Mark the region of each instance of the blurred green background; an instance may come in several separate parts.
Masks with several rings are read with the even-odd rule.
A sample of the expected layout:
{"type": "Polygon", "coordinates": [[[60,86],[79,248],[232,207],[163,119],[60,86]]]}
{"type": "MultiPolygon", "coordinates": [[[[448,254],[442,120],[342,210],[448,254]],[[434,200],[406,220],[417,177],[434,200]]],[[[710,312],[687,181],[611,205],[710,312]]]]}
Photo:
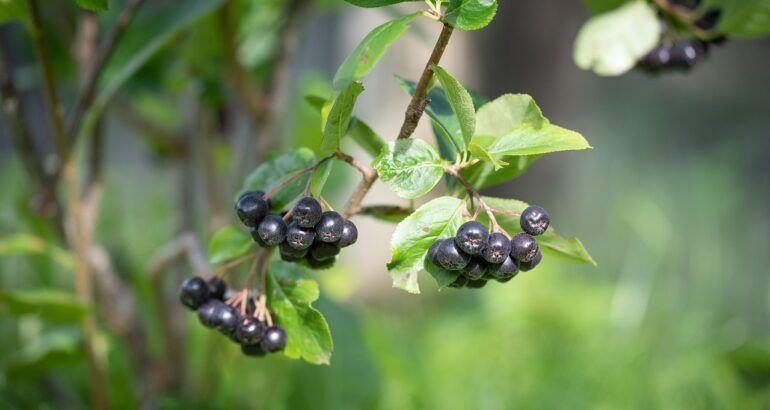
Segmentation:
{"type": "MultiPolygon", "coordinates": [[[[220,35],[221,13],[213,10],[179,32],[119,91],[103,122],[106,152],[105,193],[95,238],[111,255],[118,275],[136,298],[137,320],[149,357],[138,363],[135,340],[111,332],[97,305],[99,354],[107,364],[111,408],[204,408],[337,409],[680,408],[697,409],[770,408],[770,135],[770,41],[729,41],[690,73],[654,77],[637,73],[610,79],[579,71],[571,61],[571,44],[587,13],[579,2],[501,2],[497,19],[484,31],[457,34],[448,48],[445,66],[486,98],[509,92],[529,92],[553,122],[583,133],[594,150],[545,156],[519,179],[487,192],[544,205],[563,234],[578,235],[599,264],[596,268],[548,258],[539,269],[504,285],[491,284],[482,290],[438,291],[428,276],[418,297],[391,288],[385,267],[388,238],[395,226],[358,217],[361,240],[333,271],[318,273],[323,299],[316,305],[329,319],[335,346],[331,366],[313,366],[276,355],[262,360],[244,357],[226,338],[205,329],[175,301],[176,285],[191,272],[187,267],[171,270],[158,282],[146,276],[152,257],[181,230],[195,231],[205,242],[216,228],[235,221],[229,206],[243,176],[267,154],[235,93],[220,35]],[[182,154],[164,137],[180,138],[182,154]],[[154,132],[140,118],[162,129],[154,132]]],[[[271,150],[297,143],[316,147],[320,138],[320,118],[302,99],[306,93],[327,94],[335,68],[369,30],[392,16],[394,10],[362,10],[330,0],[311,4],[296,27],[298,49],[288,65],[275,69],[276,37],[288,0],[235,1],[235,35],[240,59],[258,85],[282,78],[285,98],[276,113],[278,142],[271,150]]],[[[51,320],[34,312],[20,315],[0,306],[0,408],[87,408],[89,382],[77,325],[68,320],[51,320]]],[[[71,271],[45,254],[19,255],[6,240],[24,233],[60,245],[49,222],[32,211],[34,192],[4,127],[0,126],[0,288],[3,294],[38,288],[72,289],[71,271]]],[[[417,77],[439,28],[427,21],[391,49],[381,65],[363,82],[367,89],[356,112],[388,140],[396,134],[408,100],[391,76],[417,77]]],[[[44,2],[44,17],[65,99],[72,97],[77,72],[69,48],[79,16],[74,6],[44,2]]],[[[11,42],[17,73],[28,85],[24,93],[41,151],[49,152],[40,97],[28,35],[19,23],[4,25],[2,35],[11,42]]],[[[146,5],[125,40],[139,47],[183,7],[182,2],[165,0],[146,5]]],[[[340,205],[358,176],[339,171],[328,199],[340,205]]],[[[366,202],[399,202],[380,185],[366,202]]],[[[108,28],[123,4],[116,0],[110,11],[99,16],[102,27],[108,28]]],[[[415,135],[432,140],[425,120],[415,135]]]]}

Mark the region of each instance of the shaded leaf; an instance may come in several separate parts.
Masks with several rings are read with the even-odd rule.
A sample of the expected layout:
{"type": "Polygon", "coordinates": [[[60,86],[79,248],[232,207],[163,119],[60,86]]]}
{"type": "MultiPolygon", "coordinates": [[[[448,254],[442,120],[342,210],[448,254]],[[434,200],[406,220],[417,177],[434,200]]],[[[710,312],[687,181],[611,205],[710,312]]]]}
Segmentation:
{"type": "MultiPolygon", "coordinates": [[[[425,112],[433,121],[435,133],[440,147],[447,149],[447,154],[444,158],[451,161],[455,160],[456,154],[463,151],[465,145],[459,121],[454,113],[447,97],[442,89],[438,88],[431,88],[428,92],[428,97],[430,101],[426,108],[425,112]]],[[[397,80],[402,89],[407,92],[410,96],[414,94],[416,87],[416,83],[397,77],[397,80]]]]}
{"type": "MultiPolygon", "coordinates": [[[[275,188],[294,172],[312,166],[315,162],[315,154],[307,148],[300,148],[285,153],[269,160],[258,167],[247,177],[240,193],[259,190],[268,192],[275,188]]],[[[307,183],[309,177],[307,173],[296,178],[291,182],[285,185],[272,195],[271,200],[275,209],[281,209],[297,197],[303,190],[307,183]]]]}
{"type": "Polygon", "coordinates": [[[315,171],[312,177],[310,188],[312,195],[316,197],[320,197],[327,182],[334,164],[334,160],[328,160],[319,166],[315,171]]]}
{"type": "Polygon", "coordinates": [[[359,213],[361,215],[366,215],[382,221],[394,223],[398,223],[402,221],[411,214],[413,210],[397,206],[385,205],[365,206],[359,213]]]}
{"type": "Polygon", "coordinates": [[[413,13],[388,22],[381,25],[372,30],[359,44],[340,66],[337,71],[334,78],[333,85],[335,89],[341,89],[351,82],[360,80],[377,64],[379,60],[384,54],[389,45],[396,41],[399,38],[409,29],[411,21],[421,13],[413,13]]]}
{"type": "Polygon", "coordinates": [[[720,33],[734,37],[754,38],[770,35],[770,0],[716,0],[709,3],[709,6],[720,6],[723,12],[720,22],[717,29],[720,33]]]}
{"type": "Polygon", "coordinates": [[[387,266],[393,281],[393,286],[407,291],[411,293],[419,293],[419,288],[417,274],[425,268],[424,263],[425,257],[429,248],[436,240],[453,236],[462,223],[462,213],[465,206],[462,200],[452,197],[440,197],[423,205],[398,225],[391,239],[391,260],[387,266]]]}
{"type": "Polygon", "coordinates": [[[8,291],[0,291],[0,312],[15,315],[21,315],[32,314],[37,315],[46,320],[66,322],[79,320],[89,312],[89,307],[84,304],[71,294],[60,290],[52,289],[32,289],[30,290],[8,291]]]}
{"type": "Polygon", "coordinates": [[[38,255],[45,256],[50,258],[64,267],[70,269],[74,268],[74,261],[73,256],[70,252],[50,243],[39,237],[26,234],[16,234],[0,239],[0,256],[27,255],[38,255]]]}
{"type": "Polygon", "coordinates": [[[385,147],[379,156],[374,159],[372,166],[378,173],[383,182],[395,193],[402,198],[413,199],[426,194],[440,181],[443,175],[443,162],[434,148],[426,142],[418,139],[402,139],[390,143],[385,147]]]}
{"type": "Polygon", "coordinates": [[[105,11],[109,10],[109,0],[73,0],[80,8],[91,11],[98,12],[105,11]]]}
{"type": "Polygon", "coordinates": [[[363,149],[370,155],[373,157],[379,155],[386,144],[382,138],[363,121],[355,117],[352,118],[347,134],[363,149]]]}
{"type": "Polygon", "coordinates": [[[80,333],[74,329],[62,329],[46,332],[30,340],[22,345],[20,350],[10,355],[10,359],[5,365],[5,374],[13,378],[38,378],[42,375],[50,374],[51,370],[64,366],[83,362],[84,350],[80,333]]]}
{"type": "Polygon", "coordinates": [[[340,150],[340,142],[343,136],[347,133],[355,103],[359,95],[364,89],[360,83],[356,82],[350,82],[345,88],[336,98],[328,114],[323,132],[323,139],[321,145],[321,152],[325,154],[329,154],[340,150]]]}
{"type": "Polygon", "coordinates": [[[231,226],[227,226],[219,230],[212,238],[209,244],[208,252],[208,256],[210,263],[215,264],[234,259],[247,254],[251,250],[253,243],[251,236],[243,231],[231,226]]]}
{"type": "Polygon", "coordinates": [[[435,74],[442,86],[443,90],[446,95],[451,107],[457,118],[464,141],[463,147],[467,148],[468,143],[474,135],[476,127],[476,115],[473,101],[468,91],[455,79],[445,70],[433,64],[432,68],[435,74]]]}
{"type": "Polygon", "coordinates": [[[308,273],[300,266],[275,259],[270,265],[268,287],[268,303],[273,315],[274,321],[282,326],[287,334],[287,343],[284,353],[288,358],[300,358],[310,363],[317,364],[330,364],[333,347],[330,331],[326,320],[320,312],[311,306],[319,297],[319,290],[317,282],[309,277],[308,273]]]}

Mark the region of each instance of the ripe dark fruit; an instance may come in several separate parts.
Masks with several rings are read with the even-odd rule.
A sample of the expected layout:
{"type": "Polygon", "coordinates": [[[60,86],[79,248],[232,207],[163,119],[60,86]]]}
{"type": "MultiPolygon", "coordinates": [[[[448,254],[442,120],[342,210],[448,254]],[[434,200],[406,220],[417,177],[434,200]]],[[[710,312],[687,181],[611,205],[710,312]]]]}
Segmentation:
{"type": "Polygon", "coordinates": [[[308,248],[312,245],[316,235],[314,230],[301,227],[297,223],[293,223],[288,226],[286,236],[286,243],[292,248],[299,250],[303,250],[308,248]]]}
{"type": "Polygon", "coordinates": [[[243,354],[247,356],[264,357],[267,353],[259,343],[255,345],[241,345],[241,350],[243,354]]]}
{"type": "Polygon", "coordinates": [[[539,206],[530,206],[522,212],[520,219],[520,225],[523,231],[531,235],[535,236],[543,234],[547,229],[550,223],[550,219],[546,210],[539,206]]]}
{"type": "Polygon", "coordinates": [[[289,243],[283,241],[279,246],[279,251],[282,256],[286,255],[293,258],[297,258],[301,259],[307,255],[310,249],[298,249],[291,247],[289,243]]]}
{"type": "Polygon", "coordinates": [[[250,228],[250,233],[254,241],[258,245],[263,248],[265,248],[270,247],[260,238],[259,233],[257,228],[250,228]]]}
{"type": "Polygon", "coordinates": [[[234,337],[237,342],[246,345],[253,345],[258,344],[262,341],[266,331],[266,327],[264,323],[252,318],[245,318],[239,322],[237,327],[234,333],[234,337]]]}
{"type": "Polygon", "coordinates": [[[259,238],[269,247],[275,246],[284,241],[287,231],[287,225],[279,214],[268,214],[259,225],[257,231],[259,238]]]}
{"type": "Polygon", "coordinates": [[[322,260],[315,259],[312,255],[309,254],[306,259],[307,263],[312,269],[321,270],[327,269],[333,266],[336,260],[334,257],[322,260]]]}
{"type": "Polygon", "coordinates": [[[180,287],[179,298],[184,305],[193,310],[197,309],[210,298],[210,294],[208,285],[205,280],[199,277],[190,277],[184,281],[180,287]]]}
{"type": "Polygon", "coordinates": [[[465,287],[475,289],[479,289],[485,287],[488,281],[481,279],[477,280],[470,280],[466,283],[465,287]]]}
{"type": "Polygon", "coordinates": [[[343,231],[338,244],[339,247],[342,248],[349,246],[353,244],[357,241],[358,235],[357,228],[353,222],[346,219],[343,223],[343,231]]]}
{"type": "Polygon", "coordinates": [[[684,68],[687,68],[692,66],[701,58],[705,55],[707,51],[705,43],[695,40],[684,40],[674,44],[671,50],[671,64],[684,68]]]}
{"type": "Polygon", "coordinates": [[[520,262],[527,262],[532,260],[535,256],[538,250],[538,244],[534,237],[526,233],[519,233],[512,238],[511,243],[512,245],[511,256],[520,262]]]}
{"type": "Polygon", "coordinates": [[[462,288],[467,284],[468,280],[465,276],[461,275],[459,275],[455,281],[449,285],[448,286],[452,288],[462,288]]]}
{"type": "Polygon", "coordinates": [[[339,213],[333,211],[329,211],[323,213],[319,222],[315,226],[317,237],[324,242],[331,243],[339,241],[342,235],[344,228],[344,221],[342,217],[339,213]]]}
{"type": "Polygon", "coordinates": [[[442,241],[437,253],[437,258],[439,265],[448,270],[453,271],[457,271],[461,270],[467,266],[470,260],[470,256],[462,251],[457,245],[453,237],[442,241]]]}
{"type": "Polygon", "coordinates": [[[213,299],[224,300],[224,296],[227,290],[227,286],[225,282],[221,278],[214,276],[208,281],[208,285],[210,296],[213,299]]]}
{"type": "Polygon", "coordinates": [[[262,193],[256,192],[246,192],[239,197],[235,205],[236,212],[240,220],[248,227],[256,227],[266,215],[269,209],[267,202],[262,199],[262,193]]]}
{"type": "Polygon", "coordinates": [[[722,11],[716,7],[705,12],[703,16],[694,23],[696,27],[702,30],[710,30],[715,29],[721,17],[722,11]]]}
{"type": "Polygon", "coordinates": [[[209,300],[209,301],[200,306],[197,311],[200,322],[206,327],[211,328],[215,327],[215,314],[220,304],[223,304],[223,302],[216,300],[209,300]]]}
{"type": "Polygon", "coordinates": [[[520,266],[520,270],[525,272],[534,269],[541,262],[542,258],[542,254],[539,248],[535,256],[531,261],[527,262],[521,262],[520,266]]]}
{"type": "Polygon", "coordinates": [[[501,265],[497,265],[490,269],[490,273],[492,277],[497,280],[503,280],[512,278],[518,274],[519,270],[519,265],[516,260],[509,256],[501,265]]]}
{"type": "Polygon", "coordinates": [[[499,264],[504,262],[511,252],[511,245],[510,241],[505,234],[499,232],[495,232],[489,235],[484,251],[482,253],[483,258],[487,261],[493,264],[499,264]]]}
{"type": "Polygon", "coordinates": [[[486,261],[480,258],[472,258],[468,264],[463,271],[464,276],[471,280],[477,280],[483,278],[486,273],[488,269],[488,265],[486,261]]]}
{"type": "Polygon", "coordinates": [[[320,221],[322,214],[322,209],[320,203],[312,197],[304,197],[298,201],[293,209],[293,217],[295,221],[300,227],[307,228],[312,228],[320,221]]]}
{"type": "Polygon", "coordinates": [[[691,11],[694,10],[701,4],[702,0],[670,0],[668,1],[670,5],[680,7],[691,11]]]}
{"type": "Polygon", "coordinates": [[[434,264],[435,265],[439,265],[438,258],[437,260],[438,250],[443,240],[439,239],[432,244],[429,249],[426,256],[427,256],[428,260],[434,264]]]}
{"type": "Polygon", "coordinates": [[[214,328],[224,334],[229,335],[236,329],[239,319],[239,315],[235,308],[224,303],[222,303],[217,305],[213,314],[212,322],[214,328]]]}
{"type": "Polygon", "coordinates": [[[340,248],[336,244],[321,242],[319,242],[314,244],[310,250],[310,254],[315,260],[322,261],[333,258],[340,253],[340,248]]]}
{"type": "Polygon", "coordinates": [[[268,352],[276,352],[284,349],[286,345],[287,341],[287,336],[283,328],[279,326],[270,326],[265,332],[264,337],[261,343],[263,349],[268,352]]]}
{"type": "Polygon", "coordinates": [[[469,221],[460,226],[455,237],[455,241],[461,250],[470,255],[476,255],[481,253],[486,245],[489,234],[487,228],[482,224],[476,221],[469,221]]]}

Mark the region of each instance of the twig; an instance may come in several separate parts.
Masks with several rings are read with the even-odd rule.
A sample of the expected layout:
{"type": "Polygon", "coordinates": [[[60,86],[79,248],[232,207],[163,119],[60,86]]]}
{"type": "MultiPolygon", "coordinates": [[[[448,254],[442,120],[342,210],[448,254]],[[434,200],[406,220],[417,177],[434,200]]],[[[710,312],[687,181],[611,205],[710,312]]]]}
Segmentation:
{"type": "MultiPolygon", "coordinates": [[[[397,139],[405,139],[411,137],[428,103],[426,98],[428,86],[433,75],[431,66],[439,63],[447,46],[454,28],[445,23],[429,59],[416,86],[415,92],[410,103],[407,108],[404,121],[397,139]]],[[[379,175],[373,170],[363,176],[364,177],[348,200],[343,215],[346,219],[360,211],[361,207],[361,203],[372,187],[379,175]]]]}
{"type": "Polygon", "coordinates": [[[366,206],[360,207],[356,214],[362,215],[377,216],[384,216],[405,217],[409,215],[413,212],[413,208],[406,208],[398,206],[384,205],[376,205],[372,206],[366,206]]]}
{"type": "Polygon", "coordinates": [[[148,275],[153,281],[162,273],[170,269],[181,261],[183,257],[187,258],[188,263],[193,269],[196,274],[203,277],[207,277],[212,275],[212,270],[203,254],[199,241],[196,235],[190,232],[184,232],[168,244],[161,248],[159,252],[151,259],[147,269],[148,275]]]}
{"type": "MultiPolygon", "coordinates": [[[[83,222],[83,211],[80,199],[80,190],[75,163],[68,158],[69,148],[67,142],[58,101],[52,63],[49,59],[46,42],[43,36],[42,21],[38,0],[29,0],[29,5],[33,42],[43,76],[44,94],[50,113],[53,126],[54,139],[60,159],[64,161],[61,165],[69,201],[68,214],[72,223],[73,233],[69,244],[75,250],[75,265],[74,270],[76,294],[80,300],[89,306],[93,306],[93,299],[90,267],[88,256],[90,240],[88,232],[83,222]]],[[[88,365],[92,408],[107,409],[105,373],[103,365],[97,356],[95,348],[96,326],[94,315],[88,314],[81,322],[88,365]]]]}

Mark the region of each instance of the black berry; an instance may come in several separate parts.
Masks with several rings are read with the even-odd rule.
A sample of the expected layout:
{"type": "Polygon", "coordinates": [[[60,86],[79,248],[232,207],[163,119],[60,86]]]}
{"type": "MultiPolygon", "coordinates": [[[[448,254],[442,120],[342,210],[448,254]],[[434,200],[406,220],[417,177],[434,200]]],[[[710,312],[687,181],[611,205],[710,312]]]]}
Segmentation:
{"type": "Polygon", "coordinates": [[[519,265],[516,260],[509,256],[508,256],[504,262],[500,265],[496,265],[490,269],[490,273],[493,278],[499,281],[502,280],[506,280],[512,278],[518,274],[519,270],[519,265]]]}
{"type": "Polygon", "coordinates": [[[527,262],[532,260],[535,256],[538,250],[538,244],[534,237],[526,233],[519,233],[512,238],[511,243],[512,245],[511,256],[519,262],[527,262]]]}
{"type": "Polygon", "coordinates": [[[696,40],[683,40],[673,45],[671,52],[671,64],[679,67],[686,68],[693,66],[698,60],[705,56],[707,49],[706,43],[696,40]]]}
{"type": "Polygon", "coordinates": [[[287,225],[280,215],[276,214],[268,214],[259,225],[257,231],[259,237],[263,243],[270,247],[275,246],[284,241],[287,231],[287,225]]]}
{"type": "Polygon", "coordinates": [[[531,261],[527,262],[521,262],[520,265],[520,270],[525,272],[534,269],[541,262],[542,258],[542,254],[539,248],[535,256],[531,261]]]}
{"type": "Polygon", "coordinates": [[[357,228],[353,222],[346,219],[343,223],[343,231],[338,244],[339,247],[342,248],[349,246],[353,244],[357,241],[358,235],[357,228]]]}
{"type": "Polygon", "coordinates": [[[266,215],[269,209],[267,202],[262,199],[262,193],[258,192],[246,192],[239,197],[235,205],[236,212],[240,220],[248,227],[256,227],[266,215]]]}
{"type": "Polygon", "coordinates": [[[340,248],[335,244],[323,242],[317,242],[310,248],[310,254],[315,260],[322,261],[333,258],[340,253],[340,248]]]}
{"type": "Polygon", "coordinates": [[[264,350],[268,352],[276,352],[284,349],[286,345],[287,341],[287,336],[283,328],[276,325],[268,328],[265,333],[261,345],[264,350]]]}
{"type": "Polygon", "coordinates": [[[715,29],[721,17],[722,12],[721,9],[714,8],[708,10],[704,13],[702,17],[695,22],[695,26],[702,30],[710,30],[715,29]]]}
{"type": "Polygon", "coordinates": [[[462,251],[456,244],[455,238],[450,238],[442,241],[437,253],[437,259],[440,265],[446,269],[452,271],[457,271],[461,270],[467,266],[470,260],[470,256],[462,251]]]}
{"type": "Polygon", "coordinates": [[[264,357],[267,353],[259,343],[255,345],[241,345],[241,350],[243,354],[247,356],[264,357]]]}
{"type": "Polygon", "coordinates": [[[483,279],[478,279],[480,280],[469,280],[465,285],[465,287],[475,289],[479,289],[484,287],[487,283],[487,281],[483,279]]]}
{"type": "Polygon", "coordinates": [[[197,277],[191,277],[185,280],[180,287],[179,298],[184,305],[193,310],[197,309],[210,298],[210,294],[208,285],[204,279],[197,277]]]}
{"type": "Polygon", "coordinates": [[[463,274],[470,280],[477,280],[483,278],[487,271],[489,267],[487,262],[480,258],[475,257],[471,259],[467,266],[463,270],[463,274]]]}
{"type": "Polygon", "coordinates": [[[482,253],[483,258],[487,261],[494,264],[503,263],[509,255],[511,251],[511,245],[510,241],[505,234],[499,232],[495,232],[489,235],[484,251],[482,253]]]}
{"type": "Polygon", "coordinates": [[[266,331],[266,327],[264,323],[252,318],[244,318],[239,323],[234,333],[234,337],[237,342],[244,345],[251,345],[258,344],[262,341],[266,331]]]}
{"type": "Polygon", "coordinates": [[[438,258],[437,260],[438,250],[443,240],[439,239],[434,242],[430,247],[426,255],[429,261],[433,263],[435,265],[439,265],[438,258]]]}
{"type": "Polygon", "coordinates": [[[334,211],[329,211],[323,213],[319,222],[315,226],[316,233],[319,239],[324,242],[331,243],[339,241],[342,235],[344,228],[344,221],[340,214],[334,211]]]}
{"type": "Polygon", "coordinates": [[[286,243],[292,248],[299,250],[303,250],[309,248],[313,243],[317,233],[311,229],[307,229],[300,226],[296,223],[293,223],[288,226],[286,234],[286,243]]]}
{"type": "Polygon", "coordinates": [[[250,233],[255,243],[257,243],[260,247],[265,248],[270,247],[260,238],[259,233],[257,228],[250,228],[250,233]]]}
{"type": "Polygon", "coordinates": [[[468,280],[465,276],[461,275],[459,275],[455,281],[449,285],[448,286],[452,288],[461,288],[465,286],[467,284],[468,280]]]}
{"type": "Polygon", "coordinates": [[[236,309],[232,306],[222,303],[218,303],[215,308],[212,319],[213,328],[214,328],[224,334],[229,335],[236,329],[240,318],[236,309]]]}
{"type": "Polygon", "coordinates": [[[200,322],[206,327],[211,328],[215,327],[215,315],[220,304],[223,304],[223,302],[216,300],[209,300],[209,301],[200,306],[197,311],[200,322]]]}
{"type": "Polygon", "coordinates": [[[331,267],[335,264],[336,259],[334,257],[322,260],[315,259],[311,254],[307,254],[306,261],[311,268],[318,270],[322,270],[327,269],[331,267]]]}
{"type": "Polygon", "coordinates": [[[550,219],[546,210],[539,206],[530,206],[522,212],[520,219],[520,225],[523,231],[531,235],[535,236],[543,234],[547,229],[550,223],[550,219]]]}
{"type": "Polygon", "coordinates": [[[320,221],[322,214],[322,209],[320,203],[312,197],[304,197],[298,201],[292,211],[295,222],[301,227],[306,228],[312,228],[320,221]]]}
{"type": "Polygon", "coordinates": [[[295,259],[300,259],[304,257],[309,253],[309,249],[297,249],[293,247],[287,242],[282,242],[279,246],[279,252],[282,257],[285,256],[295,259]]]}
{"type": "Polygon", "coordinates": [[[215,276],[208,280],[208,285],[210,296],[213,299],[224,300],[224,296],[227,290],[227,284],[219,277],[215,276]]]}
{"type": "Polygon", "coordinates": [[[486,245],[489,233],[486,227],[482,224],[476,221],[470,221],[461,225],[456,234],[455,241],[461,250],[470,255],[476,255],[481,253],[486,245]]]}

